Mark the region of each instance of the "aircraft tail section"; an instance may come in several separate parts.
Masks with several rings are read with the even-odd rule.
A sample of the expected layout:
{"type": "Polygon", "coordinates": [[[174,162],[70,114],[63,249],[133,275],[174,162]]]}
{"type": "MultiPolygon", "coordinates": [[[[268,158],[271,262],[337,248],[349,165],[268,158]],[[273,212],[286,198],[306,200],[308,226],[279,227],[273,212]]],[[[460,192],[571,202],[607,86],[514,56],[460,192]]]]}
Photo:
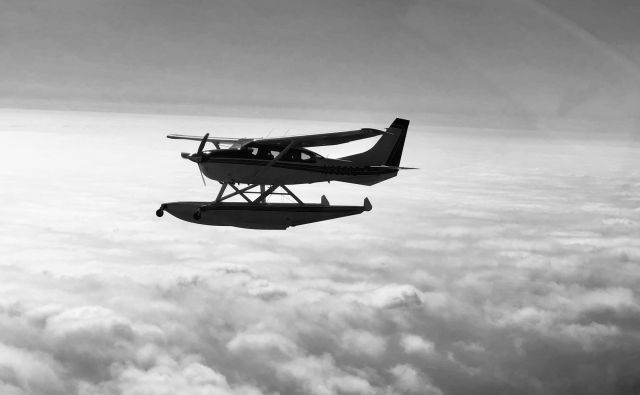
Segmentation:
{"type": "Polygon", "coordinates": [[[398,167],[400,163],[406,136],[409,124],[409,120],[396,118],[392,124],[371,149],[365,152],[341,158],[342,159],[351,161],[359,165],[368,166],[382,165],[387,166],[398,167]]]}

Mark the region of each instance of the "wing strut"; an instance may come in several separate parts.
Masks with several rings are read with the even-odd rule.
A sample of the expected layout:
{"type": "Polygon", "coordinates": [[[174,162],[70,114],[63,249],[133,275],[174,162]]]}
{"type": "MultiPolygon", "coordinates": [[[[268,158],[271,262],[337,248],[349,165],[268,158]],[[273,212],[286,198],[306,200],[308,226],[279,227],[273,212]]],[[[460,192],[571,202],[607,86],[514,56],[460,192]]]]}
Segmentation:
{"type": "Polygon", "coordinates": [[[265,171],[272,166],[282,158],[289,150],[289,149],[293,147],[295,141],[291,141],[277,156],[270,161],[264,166],[259,168],[259,170],[254,174],[254,178],[260,175],[265,171]]]}

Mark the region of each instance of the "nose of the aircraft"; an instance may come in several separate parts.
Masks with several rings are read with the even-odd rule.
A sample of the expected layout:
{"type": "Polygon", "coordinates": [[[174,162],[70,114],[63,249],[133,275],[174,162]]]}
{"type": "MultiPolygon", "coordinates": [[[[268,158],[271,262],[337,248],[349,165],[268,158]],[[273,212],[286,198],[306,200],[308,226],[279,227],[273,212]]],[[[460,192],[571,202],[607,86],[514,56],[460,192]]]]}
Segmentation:
{"type": "Polygon", "coordinates": [[[203,154],[193,153],[194,154],[182,152],[181,155],[182,158],[187,159],[191,161],[196,163],[200,163],[203,162],[203,154]]]}

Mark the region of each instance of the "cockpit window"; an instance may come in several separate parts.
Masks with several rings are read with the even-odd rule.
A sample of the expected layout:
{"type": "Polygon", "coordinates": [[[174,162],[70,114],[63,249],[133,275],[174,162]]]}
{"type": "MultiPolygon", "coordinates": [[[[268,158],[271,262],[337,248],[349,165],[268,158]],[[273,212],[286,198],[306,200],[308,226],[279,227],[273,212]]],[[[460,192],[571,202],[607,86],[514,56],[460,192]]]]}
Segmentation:
{"type": "Polygon", "coordinates": [[[291,149],[284,155],[283,160],[288,161],[299,161],[301,160],[300,155],[301,154],[299,150],[293,149],[291,149]]]}
{"type": "Polygon", "coordinates": [[[223,149],[219,150],[205,151],[208,156],[214,158],[253,158],[252,149],[239,149],[241,150],[233,149],[223,149]]]}
{"type": "Polygon", "coordinates": [[[301,162],[313,163],[316,159],[312,152],[304,150],[298,149],[291,149],[284,155],[283,159],[284,161],[301,162]]]}
{"type": "Polygon", "coordinates": [[[261,146],[251,146],[246,148],[250,154],[250,158],[266,160],[270,160],[276,157],[280,152],[275,150],[269,147],[261,146]]]}
{"type": "MultiPolygon", "coordinates": [[[[246,152],[247,157],[254,159],[267,160],[272,160],[278,156],[283,148],[275,146],[260,145],[259,144],[246,146],[242,151],[246,152]]],[[[318,159],[323,157],[303,148],[291,148],[280,158],[282,161],[314,163],[318,159]]]]}

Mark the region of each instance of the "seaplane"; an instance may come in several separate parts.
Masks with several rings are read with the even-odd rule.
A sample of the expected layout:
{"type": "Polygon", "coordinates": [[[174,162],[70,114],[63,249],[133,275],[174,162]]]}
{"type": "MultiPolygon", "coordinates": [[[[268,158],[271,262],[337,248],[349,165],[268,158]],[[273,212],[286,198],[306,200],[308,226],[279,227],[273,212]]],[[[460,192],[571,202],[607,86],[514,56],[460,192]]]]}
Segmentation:
{"type": "Polygon", "coordinates": [[[208,132],[203,136],[169,134],[166,138],[173,139],[200,141],[196,153],[182,153],[181,157],[197,164],[204,184],[206,178],[219,182],[221,186],[214,201],[208,202],[177,202],[163,203],[155,214],[161,218],[165,211],[182,220],[199,224],[218,226],[230,226],[253,229],[279,229],[359,214],[373,209],[369,199],[365,198],[362,206],[331,205],[323,194],[320,203],[305,203],[290,190],[290,185],[333,181],[371,186],[396,176],[400,170],[412,168],[399,166],[409,124],[409,120],[396,118],[390,126],[384,130],[365,128],[359,130],[269,138],[224,138],[210,137],[208,132]],[[378,136],[377,142],[367,151],[335,159],[325,158],[308,148],[342,144],[378,136]],[[268,198],[275,195],[288,196],[296,203],[283,203],[269,202],[268,198]],[[206,143],[212,143],[215,149],[205,149],[206,143]]]}

